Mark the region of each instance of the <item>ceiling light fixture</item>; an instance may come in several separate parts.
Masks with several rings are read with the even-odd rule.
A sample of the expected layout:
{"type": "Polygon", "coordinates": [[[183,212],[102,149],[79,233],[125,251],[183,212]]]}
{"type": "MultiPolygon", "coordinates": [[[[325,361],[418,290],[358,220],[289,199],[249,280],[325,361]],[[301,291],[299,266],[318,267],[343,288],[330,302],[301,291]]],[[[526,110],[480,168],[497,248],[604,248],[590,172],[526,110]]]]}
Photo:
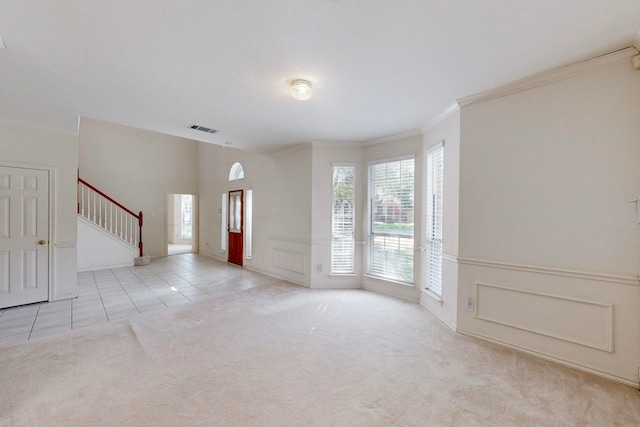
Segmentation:
{"type": "Polygon", "coordinates": [[[310,99],[312,94],[312,85],[310,81],[302,79],[294,79],[290,84],[290,92],[292,97],[297,100],[304,101],[310,99]]]}
{"type": "Polygon", "coordinates": [[[4,49],[5,47],[5,46],[1,38],[0,39],[0,49],[4,49]]]}

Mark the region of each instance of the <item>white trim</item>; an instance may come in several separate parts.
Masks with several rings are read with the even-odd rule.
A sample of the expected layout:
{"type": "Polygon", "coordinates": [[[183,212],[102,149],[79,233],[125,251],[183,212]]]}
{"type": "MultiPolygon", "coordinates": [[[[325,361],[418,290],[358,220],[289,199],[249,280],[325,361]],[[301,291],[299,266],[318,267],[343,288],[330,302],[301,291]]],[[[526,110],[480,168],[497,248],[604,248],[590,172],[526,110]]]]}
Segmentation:
{"type": "Polygon", "coordinates": [[[605,351],[610,353],[614,353],[614,345],[613,340],[614,330],[613,305],[584,300],[545,293],[519,289],[485,283],[475,282],[475,318],[481,320],[490,322],[506,326],[520,330],[548,337],[598,350],[605,351]],[[548,298],[604,308],[608,311],[608,323],[606,342],[606,346],[600,346],[595,343],[590,343],[579,339],[566,336],[525,326],[502,320],[494,319],[479,314],[479,306],[481,305],[480,292],[481,287],[497,289],[504,291],[544,297],[548,298]]]}
{"type": "Polygon", "coordinates": [[[419,299],[415,295],[414,290],[414,286],[409,284],[398,282],[393,282],[376,277],[364,275],[365,278],[370,279],[376,279],[371,283],[367,283],[367,280],[363,281],[361,289],[389,296],[416,303],[419,303],[419,299]],[[388,286],[389,283],[397,283],[405,287],[398,287],[388,286]],[[382,282],[384,283],[377,283],[376,280],[382,282]],[[405,293],[408,295],[401,295],[405,293]]]}
{"type": "Polygon", "coordinates": [[[625,285],[640,286],[640,278],[625,276],[620,276],[571,270],[552,268],[523,265],[502,262],[490,261],[466,258],[456,258],[447,256],[453,260],[457,260],[459,264],[480,266],[481,267],[512,270],[551,275],[606,282],[623,284],[625,285]]]}
{"type": "Polygon", "coordinates": [[[424,156],[425,154],[425,161],[426,159],[426,155],[427,155],[431,152],[437,150],[435,149],[444,148],[445,146],[445,139],[441,140],[441,141],[436,143],[425,149],[424,156]]]}
{"type": "MultiPolygon", "coordinates": [[[[252,266],[244,266],[239,268],[241,268],[263,274],[276,279],[281,280],[300,286],[307,288],[310,288],[310,285],[292,279],[277,275],[272,272],[265,270],[252,266]]],[[[215,259],[220,260],[219,258],[213,257],[215,259]]]]}
{"type": "Polygon", "coordinates": [[[367,147],[384,143],[388,142],[397,141],[403,139],[405,139],[416,136],[422,136],[422,133],[420,129],[415,129],[409,131],[372,140],[362,142],[362,147],[367,147]]]}
{"type": "Polygon", "coordinates": [[[272,156],[277,156],[287,154],[301,150],[307,148],[312,148],[312,147],[311,143],[307,142],[308,143],[304,143],[287,147],[277,150],[266,153],[272,156]]]}
{"type": "MultiPolygon", "coordinates": [[[[95,271],[111,269],[118,268],[122,268],[133,267],[134,265],[129,263],[127,264],[118,264],[106,266],[105,267],[89,268],[83,269],[85,268],[80,268],[76,271],[80,272],[95,271]]],[[[155,258],[164,257],[162,254],[158,256],[151,257],[151,258],[155,258]]]]}
{"type": "Polygon", "coordinates": [[[625,378],[614,375],[583,365],[563,359],[553,356],[552,355],[516,345],[497,339],[489,337],[485,335],[458,328],[456,332],[462,335],[478,339],[496,344],[546,360],[583,371],[604,378],[631,386],[637,388],[640,384],[637,380],[633,381],[625,378]]]}
{"type": "Polygon", "coordinates": [[[535,88],[543,86],[599,70],[615,65],[629,61],[631,57],[637,54],[637,50],[631,46],[623,49],[608,53],[588,60],[521,79],[493,89],[473,95],[458,99],[458,104],[462,107],[491,100],[535,88]]]}
{"type": "Polygon", "coordinates": [[[422,288],[424,289],[421,289],[422,293],[426,295],[437,302],[440,306],[441,305],[443,304],[443,300],[441,296],[426,288],[422,288]]]}
{"type": "Polygon", "coordinates": [[[55,243],[54,246],[57,248],[70,248],[77,247],[77,243],[71,242],[63,242],[59,243],[55,243]]]}
{"type": "Polygon", "coordinates": [[[443,252],[442,257],[444,261],[445,259],[449,261],[456,262],[456,263],[458,262],[458,258],[452,255],[449,255],[444,253],[443,252]]]}
{"type": "Polygon", "coordinates": [[[415,288],[415,284],[414,283],[404,282],[385,277],[372,275],[369,273],[367,273],[363,275],[364,278],[377,280],[383,282],[391,284],[404,286],[408,287],[415,288]]]}
{"type": "Polygon", "coordinates": [[[307,277],[307,255],[303,252],[275,247],[272,250],[271,266],[277,269],[287,271],[307,277]],[[302,261],[301,269],[293,269],[296,267],[292,267],[284,265],[280,265],[276,264],[275,259],[277,251],[286,254],[296,255],[301,257],[302,261]]]}
{"type": "MultiPolygon", "coordinates": [[[[313,240],[298,238],[282,236],[270,236],[269,239],[275,241],[308,246],[317,245],[331,245],[331,239],[313,240]]],[[[357,243],[359,242],[354,242],[357,243]]]]}
{"type": "Polygon", "coordinates": [[[442,316],[439,312],[431,310],[428,306],[424,304],[422,299],[420,299],[419,304],[427,311],[431,314],[432,314],[447,326],[455,332],[457,332],[456,327],[453,323],[450,322],[442,316]]]}
{"type": "Polygon", "coordinates": [[[456,101],[455,103],[448,107],[448,108],[437,115],[429,122],[421,128],[422,133],[426,134],[435,127],[447,119],[452,115],[460,110],[460,107],[456,101]]]}
{"type": "Polygon", "coordinates": [[[305,245],[309,246],[313,244],[312,240],[306,239],[289,237],[285,236],[270,236],[269,239],[275,241],[283,242],[288,243],[305,245]]]}

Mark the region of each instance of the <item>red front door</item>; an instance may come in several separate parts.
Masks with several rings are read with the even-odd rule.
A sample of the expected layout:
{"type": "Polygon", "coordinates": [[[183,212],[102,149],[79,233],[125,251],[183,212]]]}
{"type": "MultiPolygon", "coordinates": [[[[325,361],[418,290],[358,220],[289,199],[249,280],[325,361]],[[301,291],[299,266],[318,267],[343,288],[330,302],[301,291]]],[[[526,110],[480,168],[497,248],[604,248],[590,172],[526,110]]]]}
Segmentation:
{"type": "Polygon", "coordinates": [[[228,216],[229,220],[228,227],[228,262],[243,266],[243,190],[229,191],[229,209],[228,216]]]}

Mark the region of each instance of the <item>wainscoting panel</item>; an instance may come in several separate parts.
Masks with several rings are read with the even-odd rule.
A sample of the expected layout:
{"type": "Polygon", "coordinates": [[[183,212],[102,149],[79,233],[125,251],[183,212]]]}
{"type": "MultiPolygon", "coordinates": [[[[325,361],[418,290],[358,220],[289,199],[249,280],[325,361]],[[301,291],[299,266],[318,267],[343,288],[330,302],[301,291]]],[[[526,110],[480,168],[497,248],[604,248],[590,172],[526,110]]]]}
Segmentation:
{"type": "Polygon", "coordinates": [[[640,313],[640,286],[635,278],[556,269],[459,258],[457,332],[491,341],[630,385],[639,386],[638,361],[640,313]]]}
{"type": "Polygon", "coordinates": [[[278,248],[273,248],[273,260],[272,265],[276,268],[296,273],[304,275],[306,270],[305,267],[305,253],[297,252],[278,248]]]}
{"type": "Polygon", "coordinates": [[[592,348],[609,352],[613,352],[613,305],[593,302],[547,294],[520,290],[482,283],[476,283],[476,318],[551,337],[592,348]],[[544,310],[537,312],[536,307],[544,310]]]}

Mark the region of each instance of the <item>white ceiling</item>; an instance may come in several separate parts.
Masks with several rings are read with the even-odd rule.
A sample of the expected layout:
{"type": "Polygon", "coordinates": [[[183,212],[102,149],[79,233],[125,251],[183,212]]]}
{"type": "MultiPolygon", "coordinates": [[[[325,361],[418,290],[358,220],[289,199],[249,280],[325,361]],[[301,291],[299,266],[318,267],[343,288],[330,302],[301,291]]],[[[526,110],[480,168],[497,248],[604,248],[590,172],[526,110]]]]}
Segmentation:
{"type": "Polygon", "coordinates": [[[0,36],[7,48],[0,50],[0,116],[56,128],[76,130],[78,115],[218,144],[231,143],[235,148],[266,151],[307,141],[366,141],[421,128],[459,99],[546,70],[584,60],[631,45],[640,25],[640,0],[182,0],[122,0],[100,1],[74,0],[0,0],[0,36]],[[314,96],[307,102],[296,101],[288,95],[288,82],[294,78],[308,78],[314,85],[314,96]],[[188,129],[191,123],[220,130],[214,136],[188,129]]]}

